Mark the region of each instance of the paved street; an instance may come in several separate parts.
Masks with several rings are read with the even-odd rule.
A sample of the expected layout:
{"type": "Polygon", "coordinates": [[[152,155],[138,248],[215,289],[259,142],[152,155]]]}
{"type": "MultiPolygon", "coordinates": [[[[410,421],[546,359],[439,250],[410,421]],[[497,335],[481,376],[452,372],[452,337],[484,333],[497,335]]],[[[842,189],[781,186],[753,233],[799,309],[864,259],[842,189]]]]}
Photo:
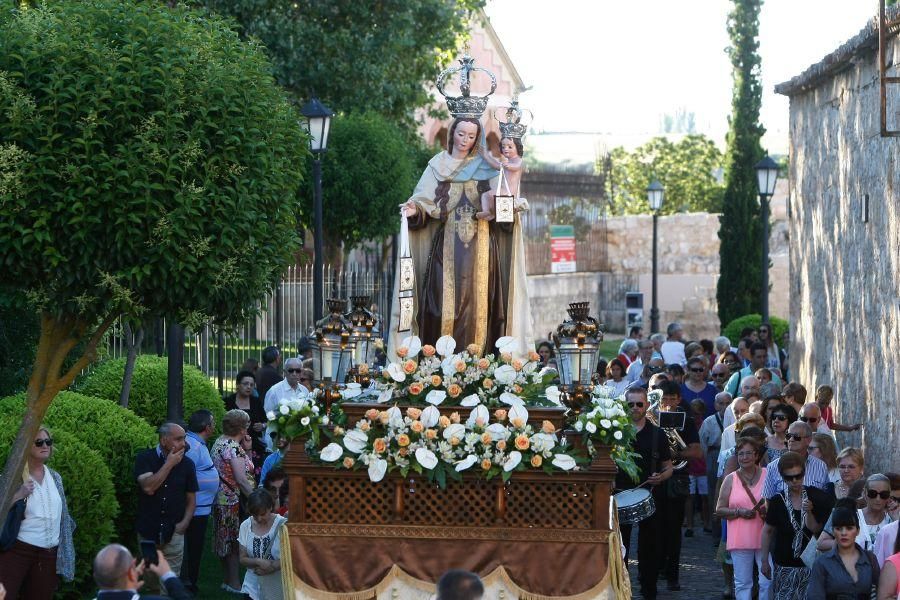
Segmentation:
{"type": "MultiPolygon", "coordinates": [[[[702,532],[702,528],[698,527],[694,529],[694,537],[684,538],[682,550],[682,565],[680,575],[682,588],[681,592],[671,592],[666,589],[666,583],[663,579],[659,583],[657,599],[662,600],[714,600],[722,598],[723,578],[719,564],[714,560],[716,550],[713,546],[713,538],[708,534],[702,532]]],[[[633,559],[628,567],[634,599],[641,598],[640,585],[637,580],[637,563],[633,559]]],[[[631,545],[632,549],[637,549],[637,528],[634,528],[631,545]]]]}

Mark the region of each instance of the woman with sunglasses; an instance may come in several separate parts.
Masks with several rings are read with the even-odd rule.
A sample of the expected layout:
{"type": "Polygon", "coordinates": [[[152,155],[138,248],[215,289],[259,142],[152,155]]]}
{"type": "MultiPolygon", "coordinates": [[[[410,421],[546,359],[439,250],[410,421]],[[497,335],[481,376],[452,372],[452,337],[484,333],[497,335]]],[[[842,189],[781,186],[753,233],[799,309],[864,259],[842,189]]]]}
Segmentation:
{"type": "MultiPolygon", "coordinates": [[[[882,474],[874,474],[867,479],[864,490],[864,499],[867,505],[862,509],[858,509],[859,525],[859,533],[855,542],[867,551],[874,549],[878,532],[894,521],[886,512],[888,501],[891,495],[889,478],[882,474]]],[[[819,539],[818,546],[820,550],[826,550],[833,546],[835,538],[833,532],[823,531],[819,539]]]]}
{"type": "Polygon", "coordinates": [[[796,452],[788,451],[781,456],[777,464],[778,472],[785,484],[784,489],[770,498],[761,540],[762,559],[761,574],[772,580],[773,600],[793,600],[807,587],[810,573],[801,557],[811,538],[820,532],[833,506],[833,501],[829,495],[817,488],[803,485],[806,465],[806,459],[796,452]],[[774,568],[769,563],[770,554],[774,568]]]}
{"type": "Polygon", "coordinates": [[[769,412],[768,426],[771,433],[767,438],[766,449],[768,461],[772,462],[788,451],[785,436],[790,425],[797,420],[797,413],[790,405],[780,404],[772,404],[773,401],[778,399],[773,397],[764,401],[763,414],[766,414],[767,402],[771,408],[769,412]]]}
{"type": "Polygon", "coordinates": [[[24,484],[14,493],[12,511],[19,511],[22,516],[17,537],[11,547],[0,553],[0,582],[6,589],[6,597],[11,599],[46,600],[53,598],[58,584],[58,575],[68,582],[74,579],[75,548],[73,543],[74,521],[69,515],[61,475],[45,465],[52,455],[53,440],[48,429],[41,426],[27,455],[27,465],[23,475],[24,484]]]}
{"type": "Polygon", "coordinates": [[[833,598],[869,598],[879,578],[879,566],[872,553],[861,547],[857,542],[861,524],[855,507],[843,499],[840,505],[835,508],[831,517],[836,543],[832,549],[817,557],[810,572],[809,584],[806,590],[805,600],[829,600],[833,598]]]}
{"type": "Polygon", "coordinates": [[[882,528],[879,532],[876,538],[874,551],[880,565],[884,566],[885,562],[890,555],[894,554],[900,550],[897,546],[900,544],[900,521],[891,509],[900,505],[900,476],[896,473],[885,473],[886,477],[891,481],[891,496],[888,501],[887,506],[887,514],[894,520],[891,524],[882,528]]]}

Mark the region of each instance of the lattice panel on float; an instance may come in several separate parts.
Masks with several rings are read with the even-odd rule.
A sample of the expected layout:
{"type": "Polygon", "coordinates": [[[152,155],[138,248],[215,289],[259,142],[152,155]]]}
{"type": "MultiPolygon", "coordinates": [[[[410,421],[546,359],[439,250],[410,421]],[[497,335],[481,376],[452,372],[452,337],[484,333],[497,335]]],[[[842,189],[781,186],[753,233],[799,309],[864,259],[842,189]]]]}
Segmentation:
{"type": "Polygon", "coordinates": [[[358,479],[320,478],[306,478],[306,521],[316,523],[381,524],[391,523],[392,517],[393,489],[388,486],[371,485],[368,481],[362,482],[358,479]]]}
{"type": "Polygon", "coordinates": [[[559,482],[543,483],[535,482],[511,482],[507,487],[507,507],[505,519],[506,524],[511,527],[526,527],[576,529],[587,529],[592,526],[594,509],[592,485],[573,482],[559,482]]]}
{"type": "Polygon", "coordinates": [[[405,513],[404,523],[415,525],[454,525],[465,524],[474,527],[495,525],[495,513],[496,483],[481,481],[473,481],[465,486],[451,483],[443,490],[425,480],[409,482],[404,491],[405,513]]]}

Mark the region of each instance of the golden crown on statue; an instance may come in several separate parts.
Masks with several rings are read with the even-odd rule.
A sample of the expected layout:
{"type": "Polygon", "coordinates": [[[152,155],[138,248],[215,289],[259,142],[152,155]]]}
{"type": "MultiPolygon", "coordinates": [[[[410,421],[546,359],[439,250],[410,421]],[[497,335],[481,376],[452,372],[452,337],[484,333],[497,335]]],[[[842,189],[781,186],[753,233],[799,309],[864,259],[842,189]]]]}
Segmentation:
{"type": "Polygon", "coordinates": [[[455,117],[480,118],[487,106],[489,96],[496,90],[497,82],[493,73],[486,69],[474,66],[474,59],[466,53],[459,61],[461,66],[447,68],[439,74],[436,83],[437,90],[445,97],[449,112],[455,117]],[[483,96],[472,96],[470,86],[473,74],[478,71],[488,74],[491,81],[491,87],[489,92],[483,96]],[[458,77],[459,96],[450,96],[445,90],[447,85],[458,77]]]}

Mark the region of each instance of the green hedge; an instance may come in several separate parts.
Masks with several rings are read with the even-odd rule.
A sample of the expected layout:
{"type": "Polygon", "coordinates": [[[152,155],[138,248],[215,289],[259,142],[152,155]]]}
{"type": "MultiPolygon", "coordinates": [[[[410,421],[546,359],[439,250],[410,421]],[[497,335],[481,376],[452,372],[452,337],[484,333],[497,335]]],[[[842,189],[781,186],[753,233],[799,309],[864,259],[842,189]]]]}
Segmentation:
{"type": "MultiPolygon", "coordinates": [[[[115,523],[118,539],[129,543],[134,539],[137,498],[137,486],[133,479],[134,460],[137,452],[155,445],[158,439],[154,428],[131,411],[105,400],[72,392],[62,392],[53,400],[43,422],[55,431],[62,430],[75,436],[100,455],[111,472],[116,483],[115,492],[120,508],[119,516],[115,523]]],[[[0,414],[13,415],[20,418],[26,407],[24,394],[0,399],[0,414]]]]}
{"type": "MultiPolygon", "coordinates": [[[[56,598],[82,598],[96,589],[92,579],[92,560],[98,550],[115,539],[114,523],[118,515],[119,506],[115,496],[112,476],[101,455],[66,430],[50,428],[55,445],[48,465],[62,476],[68,507],[76,523],[74,539],[76,553],[75,582],[63,584],[56,598]]],[[[0,463],[5,462],[11,445],[21,423],[20,417],[0,412],[0,463]]]]}
{"type": "MultiPolygon", "coordinates": [[[[150,355],[140,355],[136,360],[128,407],[155,428],[166,420],[167,410],[167,358],[150,355]]],[[[217,390],[203,373],[194,366],[184,365],[183,377],[184,395],[184,415],[186,420],[195,410],[203,408],[210,410],[215,417],[216,427],[220,426],[224,412],[224,404],[217,390]]],[[[83,394],[98,397],[118,403],[121,390],[125,362],[125,358],[103,361],[83,380],[77,391],[83,394]]]]}
{"type": "MultiPolygon", "coordinates": [[[[747,327],[758,328],[762,322],[762,317],[758,314],[749,314],[738,318],[732,321],[725,326],[722,331],[722,335],[727,336],[735,348],[740,340],[740,332],[747,327]]],[[[789,325],[786,320],[771,315],[769,320],[772,327],[775,342],[780,348],[782,344],[783,335],[789,331],[789,325]]]]}

